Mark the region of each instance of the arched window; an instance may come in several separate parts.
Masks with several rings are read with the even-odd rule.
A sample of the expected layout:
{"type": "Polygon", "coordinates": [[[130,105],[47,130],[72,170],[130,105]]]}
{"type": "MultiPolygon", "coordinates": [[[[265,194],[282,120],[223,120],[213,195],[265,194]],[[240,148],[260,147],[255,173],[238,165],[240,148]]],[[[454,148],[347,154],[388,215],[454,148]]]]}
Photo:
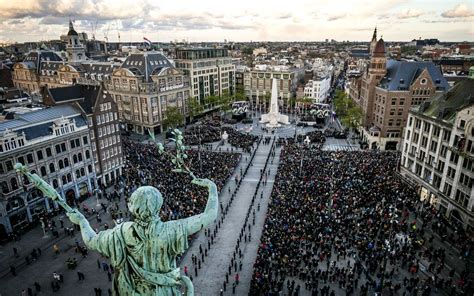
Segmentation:
{"type": "Polygon", "coordinates": [[[41,176],[46,176],[47,174],[46,168],[43,166],[40,168],[41,176]]]}
{"type": "Polygon", "coordinates": [[[27,195],[27,201],[31,201],[43,196],[42,192],[39,190],[35,188],[34,189],[30,191],[27,195]]]}
{"type": "Polygon", "coordinates": [[[88,150],[87,149],[85,153],[86,159],[90,159],[90,151],[88,150]]]}
{"type": "Polygon", "coordinates": [[[85,169],[83,168],[80,169],[81,175],[81,176],[85,176],[85,169]]]}
{"type": "Polygon", "coordinates": [[[60,187],[59,186],[57,179],[53,179],[53,183],[52,181],[53,185],[53,187],[56,188],[60,187]]]}
{"type": "Polygon", "coordinates": [[[72,182],[72,176],[69,172],[67,175],[67,178],[68,182],[72,182]]]}
{"type": "Polygon", "coordinates": [[[59,169],[63,169],[64,167],[64,165],[63,160],[59,160],[58,165],[59,163],[59,169]]]}
{"type": "Polygon", "coordinates": [[[62,183],[63,185],[67,184],[67,179],[65,175],[63,175],[62,178],[62,183]]]}
{"type": "Polygon", "coordinates": [[[25,203],[23,199],[18,197],[13,197],[15,198],[10,199],[7,204],[6,207],[7,213],[22,207],[24,207],[25,203]]]}
{"type": "Polygon", "coordinates": [[[10,191],[8,187],[8,185],[6,181],[2,181],[0,184],[0,189],[2,193],[9,193],[10,191]]]}
{"type": "Polygon", "coordinates": [[[66,158],[64,160],[64,166],[67,167],[69,166],[69,160],[70,159],[66,158]]]}
{"type": "Polygon", "coordinates": [[[78,161],[77,155],[73,155],[73,163],[77,163],[78,161]]]}
{"type": "Polygon", "coordinates": [[[26,175],[23,175],[23,184],[27,185],[31,183],[30,182],[28,178],[27,179],[26,175]]]}
{"type": "Polygon", "coordinates": [[[49,168],[50,172],[51,173],[55,172],[55,168],[54,163],[50,163],[52,164],[49,164],[49,168]]]}
{"type": "Polygon", "coordinates": [[[14,190],[18,189],[18,182],[16,178],[17,177],[12,177],[14,178],[11,178],[10,182],[12,190],[14,190]]]}
{"type": "Polygon", "coordinates": [[[88,165],[88,173],[92,173],[92,165],[88,165]]]}
{"type": "Polygon", "coordinates": [[[81,152],[80,154],[79,152],[78,157],[79,162],[83,161],[83,157],[81,152]]]}
{"type": "Polygon", "coordinates": [[[78,179],[82,176],[80,176],[80,171],[78,170],[75,171],[76,179],[78,179]]]}

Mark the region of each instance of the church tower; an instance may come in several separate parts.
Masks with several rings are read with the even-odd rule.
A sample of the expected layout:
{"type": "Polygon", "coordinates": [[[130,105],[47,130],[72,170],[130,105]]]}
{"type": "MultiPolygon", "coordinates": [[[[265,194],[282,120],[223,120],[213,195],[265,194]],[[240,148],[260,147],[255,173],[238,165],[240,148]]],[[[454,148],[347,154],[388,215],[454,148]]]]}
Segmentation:
{"type": "Polygon", "coordinates": [[[69,30],[67,35],[68,39],[68,43],[66,49],[68,58],[68,62],[73,64],[76,63],[80,63],[86,61],[85,49],[81,42],[80,42],[78,34],[74,29],[72,21],[69,21],[69,30]]]}
{"type": "Polygon", "coordinates": [[[386,67],[387,59],[385,53],[385,48],[384,41],[381,37],[377,42],[374,47],[370,62],[369,69],[368,68],[369,79],[376,82],[377,85],[386,74],[386,67]]]}
{"type": "Polygon", "coordinates": [[[372,56],[373,53],[377,42],[377,28],[375,27],[373,34],[373,35],[370,45],[370,55],[372,56]]]}

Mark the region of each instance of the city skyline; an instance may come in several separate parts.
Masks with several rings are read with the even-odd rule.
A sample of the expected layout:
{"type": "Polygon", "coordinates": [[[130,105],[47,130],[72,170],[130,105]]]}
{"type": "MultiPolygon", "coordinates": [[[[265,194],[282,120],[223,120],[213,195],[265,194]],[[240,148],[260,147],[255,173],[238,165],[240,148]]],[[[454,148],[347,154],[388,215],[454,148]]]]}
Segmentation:
{"type": "Polygon", "coordinates": [[[154,42],[167,42],[184,39],[190,42],[209,41],[297,41],[319,41],[327,39],[358,41],[368,41],[375,25],[384,39],[390,41],[407,41],[420,38],[437,38],[442,41],[471,41],[474,34],[474,11],[472,2],[462,1],[389,0],[385,1],[346,1],[342,3],[326,0],[317,1],[299,0],[291,2],[292,7],[288,7],[288,2],[280,1],[266,1],[252,2],[245,0],[223,5],[214,0],[202,2],[176,1],[156,4],[149,0],[129,1],[90,0],[82,1],[64,1],[30,0],[20,2],[0,0],[0,43],[7,43],[59,39],[59,35],[66,33],[68,19],[75,20],[74,26],[78,32],[86,32],[90,39],[94,33],[96,39],[103,40],[107,37],[110,42],[116,42],[120,33],[122,43],[142,41],[144,36],[154,42]]]}

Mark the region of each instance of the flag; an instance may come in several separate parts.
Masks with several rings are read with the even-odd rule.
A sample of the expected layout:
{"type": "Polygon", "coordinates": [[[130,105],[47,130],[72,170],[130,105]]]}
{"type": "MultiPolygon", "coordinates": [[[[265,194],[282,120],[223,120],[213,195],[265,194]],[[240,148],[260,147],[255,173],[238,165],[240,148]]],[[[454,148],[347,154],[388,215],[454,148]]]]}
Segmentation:
{"type": "Polygon", "coordinates": [[[143,37],[145,43],[150,47],[152,46],[152,42],[148,39],[145,37],[143,37]]]}

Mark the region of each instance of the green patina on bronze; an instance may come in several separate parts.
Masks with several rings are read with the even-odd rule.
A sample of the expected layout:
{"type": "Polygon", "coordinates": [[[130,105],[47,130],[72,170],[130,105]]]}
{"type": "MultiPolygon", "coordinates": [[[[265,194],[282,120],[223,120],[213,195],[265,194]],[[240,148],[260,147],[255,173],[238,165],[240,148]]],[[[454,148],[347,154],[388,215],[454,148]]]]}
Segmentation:
{"type": "MultiPolygon", "coordinates": [[[[196,178],[184,165],[183,159],[185,155],[178,146],[178,153],[174,163],[177,167],[177,171],[187,172],[194,178],[191,183],[208,188],[208,199],[206,207],[203,213],[183,219],[165,222],[161,221],[159,215],[163,200],[161,193],[155,188],[151,186],[141,186],[131,196],[128,203],[128,208],[134,218],[132,222],[124,222],[111,229],[96,233],[91,227],[87,219],[76,209],[69,207],[56,190],[38,176],[27,171],[26,167],[18,163],[15,167],[17,171],[27,176],[30,181],[48,197],[54,200],[66,210],[67,215],[72,222],[80,226],[83,239],[87,247],[100,253],[109,258],[115,270],[113,284],[113,294],[123,296],[149,295],[158,296],[181,295],[181,287],[185,286],[187,295],[195,295],[192,283],[188,277],[181,275],[176,263],[176,256],[183,254],[188,247],[187,237],[197,232],[208,225],[217,218],[218,208],[218,192],[215,183],[210,180],[196,178]]],[[[177,133],[177,140],[181,134],[177,133]]],[[[159,151],[163,152],[162,146],[159,151]]]]}

